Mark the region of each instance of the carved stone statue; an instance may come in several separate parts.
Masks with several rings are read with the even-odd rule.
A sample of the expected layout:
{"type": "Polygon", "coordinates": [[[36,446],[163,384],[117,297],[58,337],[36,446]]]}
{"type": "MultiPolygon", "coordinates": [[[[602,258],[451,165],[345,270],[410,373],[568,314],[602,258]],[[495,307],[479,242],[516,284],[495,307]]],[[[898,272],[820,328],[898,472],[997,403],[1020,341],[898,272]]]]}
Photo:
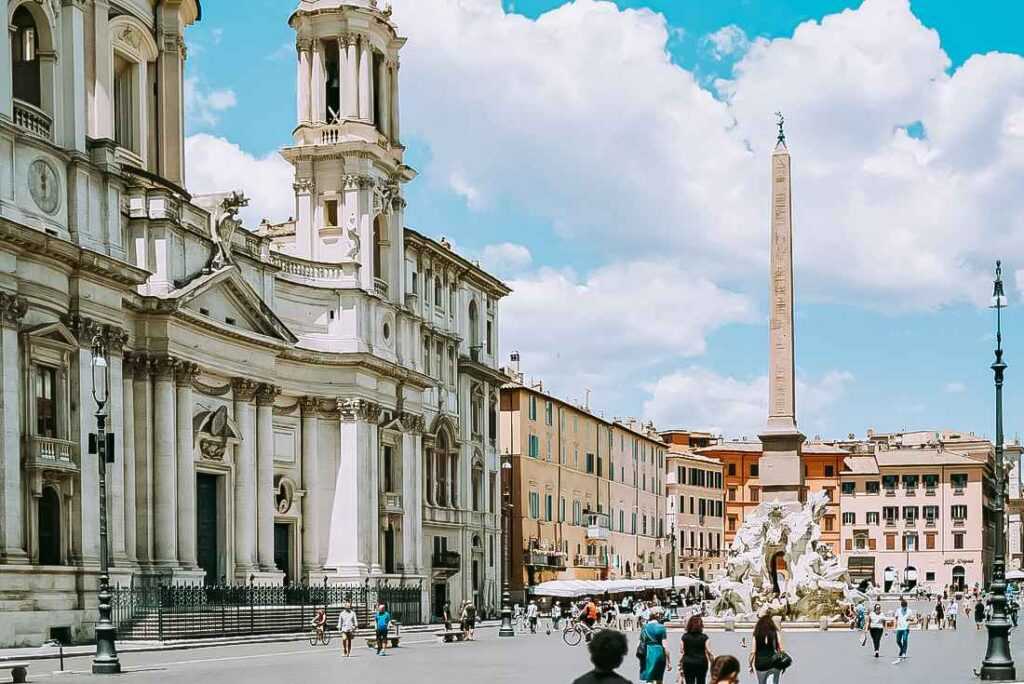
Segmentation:
{"type": "Polygon", "coordinates": [[[238,216],[238,211],[249,204],[249,200],[241,192],[235,191],[226,195],[218,206],[214,214],[211,218],[211,238],[213,245],[206,269],[207,272],[212,272],[232,263],[232,238],[237,229],[241,227],[241,221],[238,216]]]}
{"type": "Polygon", "coordinates": [[[795,510],[788,510],[779,502],[765,502],[758,506],[741,527],[728,551],[725,574],[710,585],[716,598],[711,609],[719,615],[751,616],[755,614],[784,615],[789,618],[810,619],[841,614],[844,605],[862,601],[866,597],[850,588],[848,572],[826,546],[820,544],[820,520],[826,509],[829,499],[823,491],[810,496],[806,504],[795,510]],[[783,581],[780,560],[784,562],[786,576],[783,581]]]}

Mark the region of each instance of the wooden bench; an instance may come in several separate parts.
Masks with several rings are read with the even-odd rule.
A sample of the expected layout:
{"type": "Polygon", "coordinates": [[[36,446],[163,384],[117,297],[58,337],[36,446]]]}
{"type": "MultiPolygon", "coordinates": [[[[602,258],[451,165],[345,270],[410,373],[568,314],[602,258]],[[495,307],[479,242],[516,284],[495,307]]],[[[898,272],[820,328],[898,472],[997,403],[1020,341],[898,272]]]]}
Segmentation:
{"type": "Polygon", "coordinates": [[[466,634],[462,630],[442,630],[435,633],[436,636],[440,638],[443,643],[451,643],[455,641],[461,642],[465,640],[466,634]]]}
{"type": "MultiPolygon", "coordinates": [[[[400,643],[400,636],[390,635],[387,638],[391,648],[398,648],[400,643]]],[[[377,648],[377,640],[375,636],[373,637],[367,637],[367,646],[371,648],[377,648]]]]}
{"type": "Polygon", "coordinates": [[[11,671],[12,681],[16,684],[20,684],[27,681],[27,671],[29,666],[29,662],[15,662],[0,662],[0,671],[7,670],[11,671]]]}

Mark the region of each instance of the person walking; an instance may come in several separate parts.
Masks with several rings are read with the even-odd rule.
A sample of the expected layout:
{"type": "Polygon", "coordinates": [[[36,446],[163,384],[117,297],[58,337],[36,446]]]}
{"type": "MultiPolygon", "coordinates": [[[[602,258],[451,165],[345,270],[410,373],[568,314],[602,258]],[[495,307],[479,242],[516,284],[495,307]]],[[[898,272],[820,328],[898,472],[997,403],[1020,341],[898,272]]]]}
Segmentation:
{"type": "Polygon", "coordinates": [[[777,659],[778,654],[783,651],[783,646],[781,634],[772,617],[764,614],[757,622],[754,629],[752,646],[749,658],[749,668],[751,672],[756,672],[758,684],[765,684],[771,675],[773,684],[778,684],[782,671],[778,666],[777,659]]]}
{"type": "Polygon", "coordinates": [[[712,662],[710,670],[711,684],[739,684],[740,666],[738,659],[730,655],[717,656],[712,662]]]}
{"type": "Polygon", "coordinates": [[[539,609],[535,600],[531,600],[527,608],[526,615],[529,627],[531,633],[535,634],[539,617],[539,609]]]}
{"type": "Polygon", "coordinates": [[[667,632],[663,624],[664,614],[660,608],[653,608],[651,612],[651,616],[641,632],[641,640],[644,656],[640,676],[641,682],[653,682],[657,684],[663,684],[665,671],[672,669],[669,653],[666,648],[664,643],[667,637],[667,632]]]}
{"type": "Polygon", "coordinates": [[[978,596],[975,601],[974,608],[974,619],[976,626],[976,630],[980,631],[985,620],[985,604],[982,597],[978,596]]]}
{"type": "Polygon", "coordinates": [[[899,654],[892,664],[898,664],[907,658],[907,654],[909,643],[909,631],[911,623],[914,621],[914,613],[908,606],[906,599],[901,598],[899,607],[896,612],[896,623],[895,636],[897,645],[899,649],[899,654]]]}
{"type": "Polygon", "coordinates": [[[709,668],[713,660],[713,656],[708,645],[709,640],[703,629],[703,619],[698,615],[692,615],[687,622],[686,630],[681,639],[681,655],[679,666],[685,684],[705,684],[709,668]]]}
{"type": "Polygon", "coordinates": [[[934,610],[937,626],[940,630],[944,629],[945,617],[943,602],[941,598],[937,598],[934,610]]]}
{"type": "Polygon", "coordinates": [[[868,614],[865,626],[865,634],[871,638],[874,651],[874,657],[878,659],[881,640],[885,631],[885,617],[882,612],[880,604],[875,603],[872,612],[868,614]]]}
{"type": "Polygon", "coordinates": [[[959,604],[955,595],[951,593],[946,610],[946,615],[948,623],[950,629],[956,630],[957,626],[957,621],[959,609],[959,604]]]}
{"type": "Polygon", "coordinates": [[[615,630],[602,630],[595,634],[588,644],[588,648],[594,669],[573,681],[573,684],[630,684],[628,680],[618,674],[614,671],[621,665],[628,650],[628,643],[625,635],[615,630]]]}
{"type": "Polygon", "coordinates": [[[441,616],[441,620],[444,626],[445,631],[451,631],[451,624],[452,620],[450,602],[446,601],[445,602],[442,609],[441,616]]]}
{"type": "Polygon", "coordinates": [[[392,618],[384,603],[379,603],[377,612],[374,617],[375,621],[375,630],[377,655],[383,656],[386,655],[386,649],[388,638],[389,629],[392,618]]]}
{"type": "Polygon", "coordinates": [[[592,629],[599,619],[600,617],[600,610],[595,602],[590,598],[588,598],[583,611],[583,621],[592,629]]]}
{"type": "Polygon", "coordinates": [[[358,627],[358,618],[355,612],[352,610],[351,603],[346,602],[343,606],[338,619],[338,630],[341,637],[342,652],[344,657],[350,657],[352,644],[355,633],[358,627]]]}
{"type": "Polygon", "coordinates": [[[556,601],[554,601],[551,608],[551,619],[553,627],[556,631],[560,629],[561,614],[561,608],[560,604],[556,601]]]}

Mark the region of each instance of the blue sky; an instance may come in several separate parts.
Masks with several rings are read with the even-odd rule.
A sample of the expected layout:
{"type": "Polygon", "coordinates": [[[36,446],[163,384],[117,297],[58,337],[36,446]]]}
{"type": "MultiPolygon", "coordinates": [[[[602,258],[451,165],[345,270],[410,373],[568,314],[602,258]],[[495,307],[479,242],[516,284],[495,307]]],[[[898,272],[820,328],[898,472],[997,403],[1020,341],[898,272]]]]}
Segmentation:
{"type": "MultiPolygon", "coordinates": [[[[1015,185],[1024,179],[1024,41],[1014,29],[1024,24],[1022,5],[991,0],[965,5],[944,0],[800,1],[719,0],[715,2],[498,0],[396,0],[394,20],[409,41],[402,58],[402,105],[407,161],[422,174],[406,188],[407,224],[431,235],[443,235],[507,279],[517,291],[503,305],[502,347],[522,351],[525,372],[571,400],[593,389],[592,405],[611,415],[645,415],[664,425],[716,428],[732,435],[753,434],[759,425],[766,365],[767,165],[775,107],[785,109],[794,170],[797,296],[798,413],[804,432],[835,437],[875,430],[953,427],[991,435],[993,318],[984,304],[994,258],[1003,257],[1012,307],[1006,312],[1007,434],[1016,434],[1024,377],[1015,383],[1015,345],[1024,350],[1016,271],[1024,267],[1024,204],[1015,185]]],[[[188,32],[190,187],[198,192],[242,185],[254,200],[250,220],[286,218],[290,188],[275,150],[288,142],[294,122],[294,38],[285,21],[295,4],[287,0],[249,0],[242,14],[235,3],[209,1],[202,22],[188,32]]]]}

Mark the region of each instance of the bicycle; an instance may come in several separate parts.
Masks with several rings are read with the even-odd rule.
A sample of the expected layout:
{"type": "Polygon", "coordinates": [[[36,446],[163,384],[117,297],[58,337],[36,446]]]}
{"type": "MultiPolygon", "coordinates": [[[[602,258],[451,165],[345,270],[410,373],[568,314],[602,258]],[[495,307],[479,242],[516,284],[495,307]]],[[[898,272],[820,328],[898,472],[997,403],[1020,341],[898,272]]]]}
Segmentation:
{"type": "Polygon", "coordinates": [[[569,620],[564,629],[562,635],[563,641],[570,646],[575,646],[579,644],[583,641],[589,643],[595,633],[604,628],[597,623],[593,626],[589,626],[584,622],[576,620],[569,620]]]}
{"type": "Polygon", "coordinates": [[[319,643],[326,647],[329,643],[331,638],[329,630],[325,627],[322,629],[317,629],[315,626],[310,633],[309,642],[311,646],[315,646],[319,643]]]}

